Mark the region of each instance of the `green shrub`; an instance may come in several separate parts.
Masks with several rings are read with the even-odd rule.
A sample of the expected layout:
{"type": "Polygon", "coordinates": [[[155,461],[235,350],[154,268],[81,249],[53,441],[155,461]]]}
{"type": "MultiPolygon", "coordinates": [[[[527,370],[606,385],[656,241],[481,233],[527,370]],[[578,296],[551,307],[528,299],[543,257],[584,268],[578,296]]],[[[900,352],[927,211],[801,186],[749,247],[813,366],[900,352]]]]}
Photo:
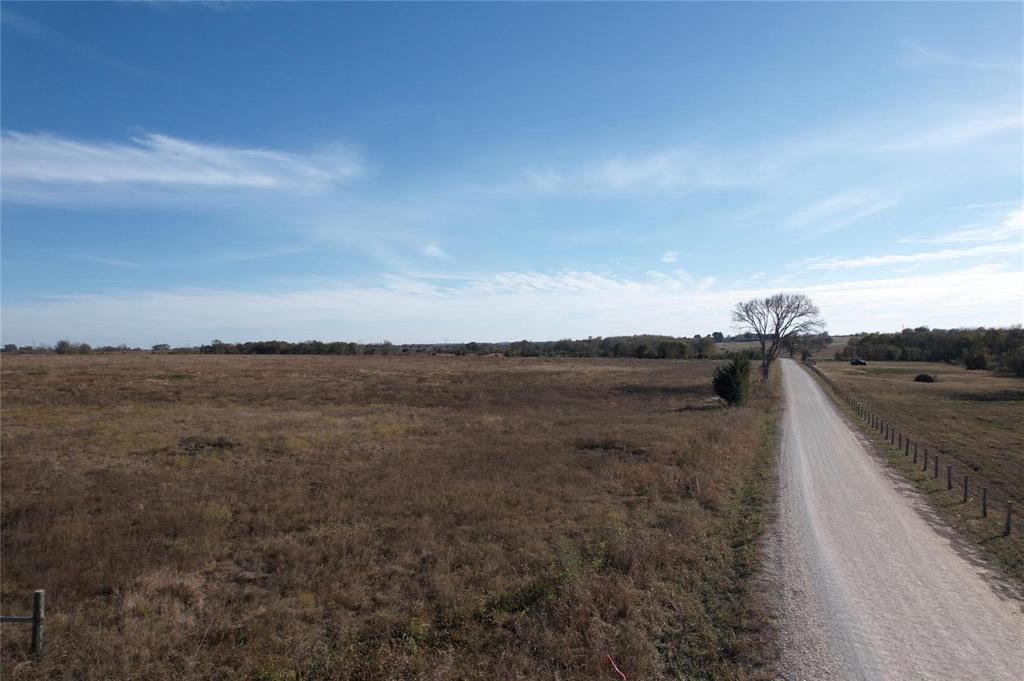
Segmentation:
{"type": "Polygon", "coordinates": [[[1024,348],[1019,348],[1006,354],[1002,359],[1000,363],[1000,370],[1005,373],[1018,377],[1024,377],[1024,348]]]}
{"type": "Polygon", "coordinates": [[[987,369],[990,359],[989,355],[983,348],[973,348],[965,353],[964,358],[964,363],[967,370],[982,370],[987,369]]]}
{"type": "Polygon", "coordinates": [[[747,400],[750,392],[750,363],[748,359],[742,356],[736,356],[728,363],[717,368],[714,373],[713,382],[713,387],[716,394],[728,402],[730,406],[741,404],[747,400]]]}

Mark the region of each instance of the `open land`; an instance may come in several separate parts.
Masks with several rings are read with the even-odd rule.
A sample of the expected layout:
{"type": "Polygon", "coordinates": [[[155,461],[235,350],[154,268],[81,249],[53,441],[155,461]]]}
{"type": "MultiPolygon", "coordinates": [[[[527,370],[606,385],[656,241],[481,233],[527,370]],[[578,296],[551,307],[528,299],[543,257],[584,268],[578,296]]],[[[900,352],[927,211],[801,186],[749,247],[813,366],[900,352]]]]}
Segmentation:
{"type": "Polygon", "coordinates": [[[771,477],[774,399],[767,387],[746,407],[722,410],[711,401],[710,376],[716,362],[554,359],[143,355],[4,357],[2,365],[2,597],[6,614],[26,609],[32,589],[47,589],[46,651],[39,663],[28,660],[25,626],[4,624],[0,661],[7,679],[147,678],[368,679],[619,679],[608,656],[632,679],[699,677],[743,679],[764,676],[771,643],[753,581],[771,477]]]}
{"type": "MultiPolygon", "coordinates": [[[[831,343],[813,352],[812,355],[815,359],[832,359],[836,351],[845,347],[852,336],[837,336],[832,338],[831,343]]],[[[760,353],[760,343],[756,340],[748,341],[726,341],[715,343],[716,347],[722,351],[733,352],[740,352],[746,350],[760,353]]]]}

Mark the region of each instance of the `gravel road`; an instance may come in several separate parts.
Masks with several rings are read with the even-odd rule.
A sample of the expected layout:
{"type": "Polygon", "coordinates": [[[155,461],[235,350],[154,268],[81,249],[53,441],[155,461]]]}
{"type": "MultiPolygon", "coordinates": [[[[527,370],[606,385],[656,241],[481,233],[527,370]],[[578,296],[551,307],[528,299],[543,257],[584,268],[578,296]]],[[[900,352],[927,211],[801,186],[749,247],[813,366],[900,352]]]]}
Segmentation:
{"type": "Polygon", "coordinates": [[[948,532],[938,532],[922,501],[869,454],[867,441],[853,430],[815,380],[792,360],[782,360],[785,410],[780,468],[779,515],[769,543],[769,581],[779,600],[781,678],[808,680],[837,679],[974,679],[987,681],[1024,679],[1024,602],[950,541],[948,532]]]}

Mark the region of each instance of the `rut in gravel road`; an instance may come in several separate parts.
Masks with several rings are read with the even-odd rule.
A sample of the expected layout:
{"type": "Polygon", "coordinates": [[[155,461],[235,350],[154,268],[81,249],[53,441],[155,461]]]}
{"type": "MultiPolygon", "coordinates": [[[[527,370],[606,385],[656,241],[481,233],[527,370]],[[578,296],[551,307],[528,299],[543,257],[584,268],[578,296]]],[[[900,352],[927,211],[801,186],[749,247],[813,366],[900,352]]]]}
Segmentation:
{"type": "Polygon", "coordinates": [[[780,473],[779,515],[770,539],[768,576],[779,600],[782,676],[786,679],[974,679],[987,681],[1024,679],[1024,603],[975,560],[969,560],[927,521],[922,499],[894,480],[868,451],[866,441],[849,426],[830,399],[808,372],[790,360],[782,360],[785,407],[780,473]]]}

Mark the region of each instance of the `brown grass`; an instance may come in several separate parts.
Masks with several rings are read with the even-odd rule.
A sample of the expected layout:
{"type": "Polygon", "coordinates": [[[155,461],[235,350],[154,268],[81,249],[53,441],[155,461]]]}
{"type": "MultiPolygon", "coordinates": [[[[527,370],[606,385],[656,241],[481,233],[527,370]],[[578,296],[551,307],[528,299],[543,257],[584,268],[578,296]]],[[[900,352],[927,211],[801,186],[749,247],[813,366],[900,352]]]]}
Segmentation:
{"type": "Polygon", "coordinates": [[[1024,381],[981,371],[966,371],[963,367],[938,363],[904,362],[872,362],[866,367],[851,366],[848,362],[822,361],[816,364],[826,375],[851,392],[870,409],[890,420],[896,428],[940,457],[940,478],[934,481],[931,464],[927,475],[905,461],[906,457],[892,452],[894,460],[908,477],[927,493],[930,500],[953,524],[975,540],[1013,577],[1024,583],[1024,458],[1024,381]],[[1016,510],[1016,530],[1008,539],[1001,536],[1007,500],[1012,499],[1016,510]],[[980,497],[982,487],[988,487],[990,519],[980,518],[980,497]],[[970,476],[971,493],[967,504],[962,504],[962,481],[965,474],[970,476]],[[946,465],[953,464],[954,490],[946,492],[946,465]],[[935,383],[914,382],[913,378],[922,372],[937,376],[935,383]]]}
{"type": "Polygon", "coordinates": [[[25,611],[32,588],[47,588],[46,652],[41,663],[28,662],[25,626],[4,624],[1,661],[7,679],[250,678],[261,679],[614,679],[607,652],[631,679],[759,677],[770,641],[750,586],[770,464],[771,397],[740,409],[706,409],[713,363],[465,358],[140,356],[4,357],[2,369],[2,595],[5,613],[25,611]]]}
{"type": "MultiPolygon", "coordinates": [[[[846,346],[851,336],[837,336],[832,338],[832,342],[824,347],[812,353],[813,358],[818,360],[827,359],[832,359],[836,351],[840,350],[846,346]]],[[[714,344],[722,351],[735,352],[749,350],[760,353],[760,346],[759,342],[755,340],[749,341],[725,341],[714,344]]],[[[785,352],[781,352],[779,356],[787,356],[785,352]]]]}

